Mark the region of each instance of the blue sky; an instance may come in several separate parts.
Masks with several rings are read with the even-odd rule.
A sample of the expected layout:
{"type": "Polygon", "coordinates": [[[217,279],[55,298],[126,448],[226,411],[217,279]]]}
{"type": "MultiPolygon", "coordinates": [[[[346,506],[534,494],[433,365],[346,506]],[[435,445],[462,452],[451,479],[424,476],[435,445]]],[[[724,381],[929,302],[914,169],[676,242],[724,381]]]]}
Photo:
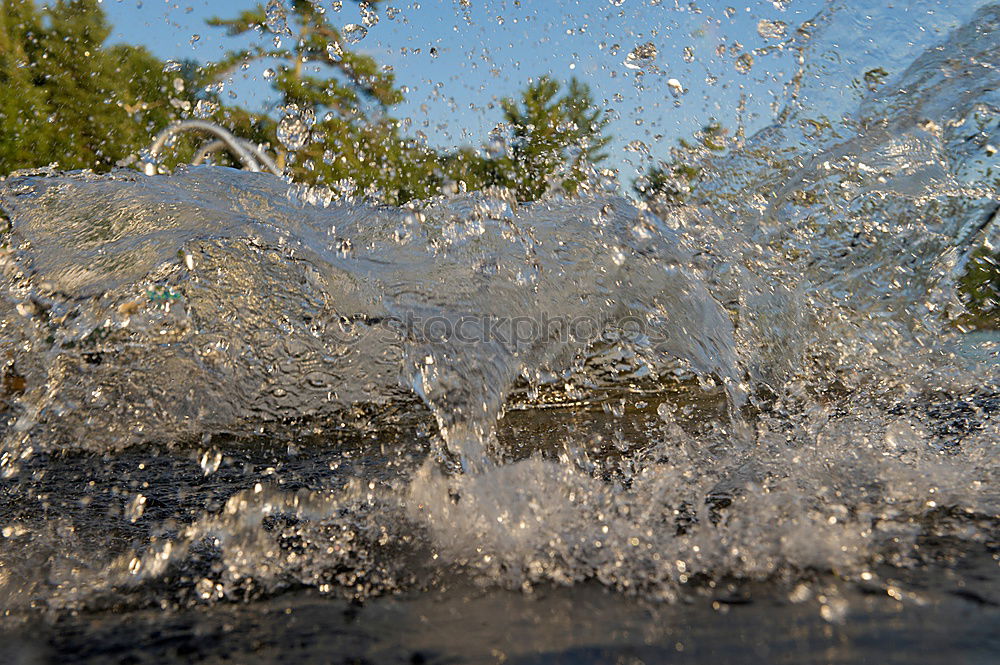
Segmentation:
{"type": "MultiPolygon", "coordinates": [[[[546,73],[562,80],[574,75],[591,85],[597,103],[611,113],[612,158],[606,165],[620,169],[623,183],[629,182],[648,157],[624,147],[635,139],[647,145],[653,158],[663,158],[676,138],[690,134],[712,116],[735,128],[741,93],[747,98],[743,119],[750,131],[768,124],[792,69],[790,49],[755,56],[748,74],[738,71],[737,56],[782,40],[759,35],[760,20],[786,22],[789,33],[819,10],[822,0],[744,2],[728,10],[725,3],[635,0],[397,0],[376,5],[380,20],[355,47],[394,69],[399,84],[408,87],[407,100],[393,115],[412,119],[410,133],[422,132],[434,146],[482,145],[489,130],[502,118],[496,102],[504,96],[515,96],[528,80],[546,73]],[[642,74],[624,64],[630,50],[650,42],[658,51],[651,69],[642,74]],[[677,97],[667,82],[675,78],[687,92],[677,97]]],[[[111,40],[144,44],[162,59],[193,58],[204,62],[218,57],[238,43],[204,23],[210,15],[233,16],[253,2],[193,0],[103,0],[115,30],[111,40]]],[[[255,108],[276,100],[262,74],[268,64],[257,63],[226,84],[241,103],[255,108]]],[[[335,26],[361,22],[357,5],[349,0],[336,12],[333,0],[320,0],[335,26]]]]}

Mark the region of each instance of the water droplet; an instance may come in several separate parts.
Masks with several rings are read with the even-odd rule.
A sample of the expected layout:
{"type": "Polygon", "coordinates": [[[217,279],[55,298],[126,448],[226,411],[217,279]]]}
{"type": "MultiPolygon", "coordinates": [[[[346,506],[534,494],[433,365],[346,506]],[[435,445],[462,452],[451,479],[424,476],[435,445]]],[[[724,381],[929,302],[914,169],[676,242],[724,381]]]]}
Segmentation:
{"type": "Polygon", "coordinates": [[[634,140],[625,146],[625,151],[630,152],[635,152],[639,153],[648,154],[649,152],[649,148],[647,144],[640,140],[634,140]]]}
{"type": "Polygon", "coordinates": [[[343,50],[338,42],[333,42],[327,45],[326,50],[327,55],[333,62],[340,62],[343,57],[343,50]]]}
{"type": "Polygon", "coordinates": [[[265,15],[266,25],[269,31],[276,34],[285,34],[289,33],[287,25],[287,13],[282,0],[269,0],[265,10],[265,15]]]}
{"type": "Polygon", "coordinates": [[[737,71],[743,74],[747,74],[751,71],[754,61],[753,55],[747,52],[738,57],[734,65],[737,71]]]}
{"type": "Polygon", "coordinates": [[[199,462],[205,476],[208,476],[217,471],[221,464],[223,457],[222,452],[218,450],[210,450],[202,452],[199,462]]]}
{"type": "Polygon", "coordinates": [[[690,63],[694,62],[695,58],[693,47],[687,46],[683,50],[683,59],[685,63],[690,63]]]}
{"type": "Polygon", "coordinates": [[[787,24],[781,21],[773,21],[766,19],[761,19],[758,23],[757,30],[759,35],[764,38],[774,40],[783,38],[786,34],[787,24]]]}
{"type": "Polygon", "coordinates": [[[302,109],[293,103],[284,108],[285,114],[279,124],[277,130],[278,140],[289,150],[294,151],[303,148],[309,141],[311,128],[315,121],[315,113],[310,109],[302,109]]]}
{"type": "Polygon", "coordinates": [[[733,17],[736,13],[737,12],[736,8],[735,8],[731,6],[725,8],[724,13],[727,18],[729,18],[733,17]]]}
{"type": "Polygon", "coordinates": [[[837,597],[824,597],[824,601],[820,609],[821,618],[830,623],[842,623],[845,619],[848,613],[849,605],[845,599],[837,597]]]}
{"type": "Polygon", "coordinates": [[[351,23],[344,26],[341,31],[345,42],[349,44],[355,44],[359,42],[367,36],[368,30],[367,28],[361,25],[351,23]]]}
{"type": "Polygon", "coordinates": [[[622,6],[624,4],[625,0],[608,0],[611,5],[618,7],[622,6]]]}
{"type": "Polygon", "coordinates": [[[8,525],[3,527],[2,534],[4,538],[13,538],[21,536],[28,532],[22,525],[8,525]]]}
{"type": "Polygon", "coordinates": [[[194,111],[195,117],[204,119],[209,117],[215,113],[219,108],[219,103],[206,100],[199,100],[195,106],[194,111]]]}
{"type": "Polygon", "coordinates": [[[362,16],[362,22],[366,27],[371,27],[377,24],[380,18],[370,2],[362,1],[359,6],[359,9],[362,16]]]}
{"type": "Polygon", "coordinates": [[[406,244],[411,240],[412,234],[410,228],[404,224],[397,227],[394,232],[394,240],[400,244],[406,244]]]}
{"type": "Polygon", "coordinates": [[[137,494],[127,505],[125,509],[125,515],[129,520],[130,522],[134,523],[141,518],[144,512],[147,500],[146,497],[141,494],[137,494]]]}
{"type": "Polygon", "coordinates": [[[624,64],[628,68],[636,70],[644,69],[652,65],[658,55],[658,51],[655,45],[651,42],[635,46],[626,57],[624,64]]]}
{"type": "Polygon", "coordinates": [[[625,414],[625,399],[619,399],[621,400],[603,402],[602,405],[604,412],[612,415],[616,418],[622,418],[625,414]]]}
{"type": "Polygon", "coordinates": [[[675,78],[671,78],[667,80],[667,84],[671,90],[671,92],[675,97],[680,95],[685,92],[683,86],[679,80],[675,78]]]}
{"type": "Polygon", "coordinates": [[[196,592],[202,600],[209,600],[216,596],[221,596],[222,589],[221,585],[218,585],[208,578],[204,578],[195,585],[196,592]]]}
{"type": "Polygon", "coordinates": [[[267,80],[273,80],[276,76],[276,71],[272,68],[266,68],[263,73],[263,77],[267,80]]]}
{"type": "Polygon", "coordinates": [[[806,583],[799,583],[789,595],[789,600],[794,603],[801,603],[809,600],[812,596],[812,590],[806,583]]]}

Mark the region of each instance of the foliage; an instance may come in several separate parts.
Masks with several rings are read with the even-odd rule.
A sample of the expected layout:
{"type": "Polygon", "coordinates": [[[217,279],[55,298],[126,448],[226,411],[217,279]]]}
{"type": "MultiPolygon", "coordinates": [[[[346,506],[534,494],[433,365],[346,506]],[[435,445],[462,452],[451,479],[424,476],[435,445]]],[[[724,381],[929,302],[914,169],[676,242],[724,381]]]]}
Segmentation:
{"type": "Polygon", "coordinates": [[[1000,328],[1000,281],[1000,254],[981,248],[975,252],[969,263],[965,274],[959,281],[959,290],[970,314],[969,322],[978,327],[995,329],[1000,328]]]}
{"type": "Polygon", "coordinates": [[[0,97],[0,174],[55,162],[63,169],[87,168],[106,171],[147,144],[152,134],[175,117],[177,109],[171,104],[174,74],[163,73],[163,64],[141,47],[120,45],[107,47],[103,44],[111,32],[98,0],[62,0],[43,7],[30,0],[1,0],[0,5],[0,87],[4,92],[0,97]]]}
{"type": "MultiPolygon", "coordinates": [[[[308,0],[294,0],[288,5],[273,1],[227,19],[213,19],[210,24],[225,28],[231,37],[254,31],[270,35],[274,47],[259,45],[229,53],[225,59],[208,67],[205,75],[217,80],[236,67],[262,60],[279,62],[270,85],[279,96],[280,120],[243,112],[242,123],[253,122],[278,155],[278,161],[297,181],[328,184],[350,179],[361,189],[381,191],[383,200],[393,204],[434,195],[450,184],[467,190],[500,185],[514,190],[521,201],[535,200],[547,191],[550,181],[559,175],[567,192],[574,192],[583,179],[585,165],[606,158],[599,151],[609,142],[601,133],[607,122],[593,104],[589,88],[573,78],[563,96],[557,97],[561,84],[545,76],[526,88],[519,102],[503,99],[504,117],[511,130],[512,155],[484,156],[468,147],[441,154],[400,133],[400,124],[389,115],[391,108],[404,100],[391,72],[381,70],[371,57],[351,51],[341,31],[331,25],[322,9],[308,0]]],[[[239,133],[245,130],[230,114],[224,114],[228,126],[239,133]]]]}
{"type": "Polygon", "coordinates": [[[229,36],[239,36],[253,31],[271,36],[271,46],[256,44],[247,49],[230,52],[223,60],[206,67],[206,78],[219,80],[233,69],[258,60],[279,62],[270,84],[279,97],[280,120],[236,109],[223,112],[227,125],[242,136],[253,124],[255,132],[264,137],[277,154],[277,161],[297,181],[311,183],[334,183],[350,178],[360,189],[379,189],[385,202],[396,203],[433,194],[440,184],[435,153],[400,135],[397,122],[388,116],[388,109],[404,99],[391,73],[380,68],[372,57],[351,51],[343,33],[331,25],[320,5],[307,0],[293,0],[287,6],[274,0],[266,6],[259,5],[230,19],[213,18],[209,24],[225,28],[229,36]]]}
{"type": "Polygon", "coordinates": [[[504,160],[495,161],[486,172],[514,190],[519,200],[528,201],[539,199],[550,187],[550,183],[557,175],[567,193],[573,193],[584,179],[586,166],[598,163],[608,157],[602,151],[611,138],[602,134],[609,121],[594,104],[589,87],[575,78],[570,79],[565,95],[557,97],[561,86],[556,80],[544,75],[526,88],[518,102],[510,98],[502,100],[501,105],[512,134],[512,155],[504,160]]]}
{"type": "Polygon", "coordinates": [[[670,149],[669,161],[662,161],[648,169],[644,175],[633,184],[633,189],[640,198],[651,204],[668,205],[679,205],[689,202],[697,193],[697,187],[702,175],[703,164],[710,155],[724,152],[727,148],[727,139],[728,131],[714,118],[693,135],[692,140],[680,139],[677,146],[670,149]]]}
{"type": "MultiPolygon", "coordinates": [[[[598,162],[609,139],[601,134],[607,122],[593,104],[589,88],[574,78],[563,91],[559,83],[545,76],[528,86],[518,100],[502,100],[511,151],[487,155],[467,147],[442,154],[403,134],[389,111],[404,99],[392,73],[369,56],[352,51],[345,35],[331,24],[320,4],[305,0],[273,1],[209,23],[234,36],[258,33],[262,43],[229,53],[220,61],[200,68],[190,61],[169,68],[142,47],[104,44],[111,30],[98,0],[59,0],[47,6],[33,0],[0,0],[0,82],[6,94],[0,96],[0,173],[56,162],[62,169],[89,168],[101,171],[132,162],[157,132],[173,121],[194,115],[218,122],[243,138],[269,147],[292,178],[300,182],[333,184],[349,180],[362,190],[382,192],[381,199],[393,204],[431,196],[449,187],[474,189],[495,185],[511,188],[522,201],[536,200],[556,183],[572,194],[584,178],[586,164],[598,162]],[[269,83],[280,98],[274,114],[224,103],[220,84],[231,71],[257,61],[277,64],[269,83]]],[[[176,161],[190,159],[196,146],[189,135],[172,146],[171,153],[176,161]]]]}

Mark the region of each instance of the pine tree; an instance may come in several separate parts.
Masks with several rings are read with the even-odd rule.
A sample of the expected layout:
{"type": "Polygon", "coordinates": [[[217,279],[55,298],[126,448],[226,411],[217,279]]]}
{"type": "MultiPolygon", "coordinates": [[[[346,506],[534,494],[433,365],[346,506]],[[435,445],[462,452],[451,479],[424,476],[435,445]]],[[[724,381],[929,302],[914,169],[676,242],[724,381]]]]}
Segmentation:
{"type": "MultiPolygon", "coordinates": [[[[361,189],[379,189],[383,200],[395,204],[434,193],[439,187],[436,154],[399,134],[398,123],[387,114],[389,109],[404,99],[392,73],[379,67],[372,57],[351,51],[348,46],[359,39],[367,28],[351,25],[339,30],[331,25],[324,7],[309,0],[293,0],[288,3],[272,0],[229,19],[212,18],[210,25],[226,28],[228,36],[238,36],[253,31],[270,36],[271,43],[229,53],[225,59],[208,67],[207,76],[217,80],[236,67],[258,60],[278,60],[278,69],[268,72],[272,88],[280,95],[279,119],[239,110],[240,118],[228,113],[229,127],[240,133],[241,128],[234,124],[257,123],[278,155],[278,161],[297,181],[330,184],[349,178],[361,189]]],[[[372,12],[372,3],[362,3],[372,12]]]]}
{"type": "Polygon", "coordinates": [[[669,161],[662,161],[648,169],[633,185],[633,189],[640,198],[652,205],[667,206],[688,203],[697,193],[697,187],[702,175],[705,161],[713,154],[726,152],[728,131],[715,119],[713,118],[689,139],[680,138],[676,147],[670,148],[669,161]]]}
{"type": "Polygon", "coordinates": [[[501,103],[505,118],[512,130],[512,161],[508,175],[519,199],[525,201],[537,200],[548,190],[557,176],[566,192],[573,193],[585,178],[584,170],[588,164],[596,164],[608,156],[601,151],[611,139],[602,133],[608,122],[593,102],[589,87],[573,77],[569,83],[565,94],[559,98],[560,83],[547,76],[543,76],[524,90],[519,102],[507,97],[501,103]]]}

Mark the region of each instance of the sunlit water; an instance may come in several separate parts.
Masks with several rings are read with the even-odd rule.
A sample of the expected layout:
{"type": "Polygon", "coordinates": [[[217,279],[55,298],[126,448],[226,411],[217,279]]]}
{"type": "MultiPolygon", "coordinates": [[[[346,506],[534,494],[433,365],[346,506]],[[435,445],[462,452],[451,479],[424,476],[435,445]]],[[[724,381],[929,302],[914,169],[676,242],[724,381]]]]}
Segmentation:
{"type": "Polygon", "coordinates": [[[639,598],[674,600],[735,580],[766,581],[795,602],[816,600],[823,620],[839,622],[851,611],[847,598],[824,580],[830,575],[909,603],[920,601],[892,573],[995,547],[1000,513],[997,338],[989,332],[965,337],[953,280],[996,214],[995,147],[1000,141],[1000,6],[985,7],[842,119],[820,140],[800,141],[810,127],[797,107],[714,165],[701,205],[647,208],[609,192],[597,174],[584,195],[519,206],[503,191],[454,195],[400,209],[342,199],[268,176],[205,166],[165,176],[23,173],[0,183],[0,205],[11,222],[2,259],[3,409],[0,581],[8,614],[258,600],[298,586],[357,599],[464,583],[523,590],[593,581],[639,598]]]}

